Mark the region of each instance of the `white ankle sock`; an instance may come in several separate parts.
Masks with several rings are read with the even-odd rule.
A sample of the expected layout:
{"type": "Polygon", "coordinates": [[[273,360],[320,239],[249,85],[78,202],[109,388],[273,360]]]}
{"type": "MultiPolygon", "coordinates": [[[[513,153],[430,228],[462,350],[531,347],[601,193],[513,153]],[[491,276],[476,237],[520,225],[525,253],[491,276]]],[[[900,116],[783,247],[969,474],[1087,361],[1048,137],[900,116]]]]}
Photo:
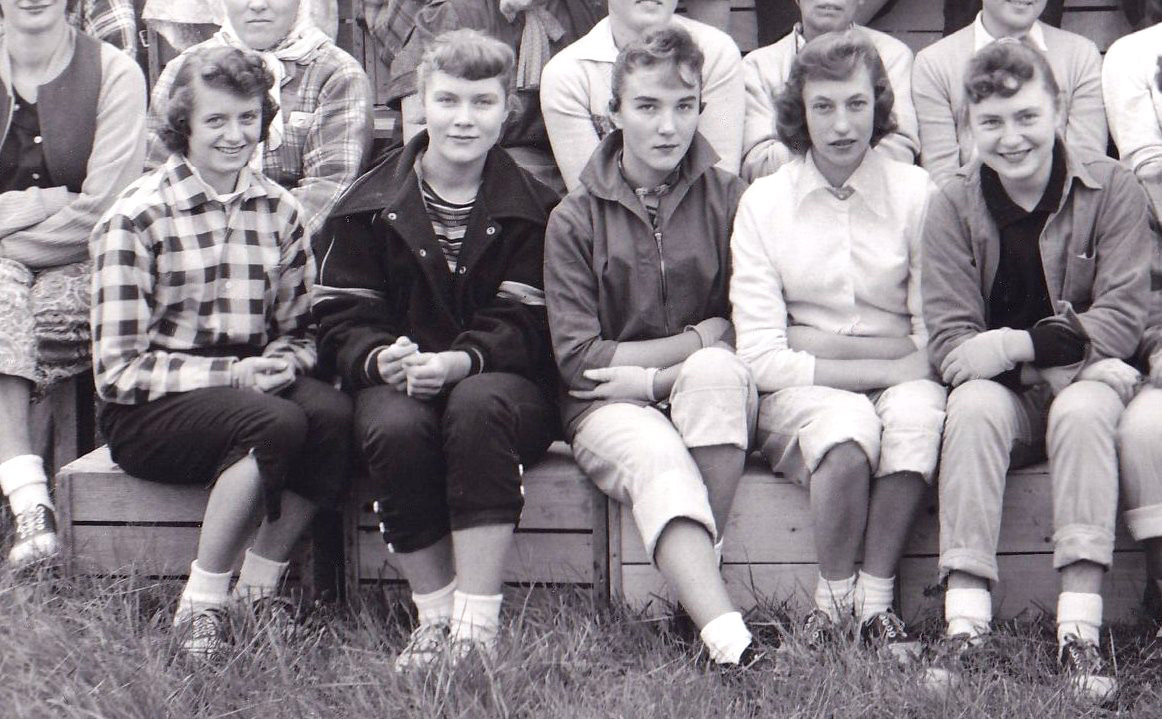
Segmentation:
{"type": "Polygon", "coordinates": [[[707,648],[713,662],[721,664],[737,664],[743,652],[752,641],[752,637],[739,612],[733,611],[719,616],[706,624],[700,631],[700,637],[707,648]]]}
{"type": "Polygon", "coordinates": [[[224,606],[228,603],[231,572],[215,573],[205,571],[198,564],[196,559],[191,564],[189,578],[181,596],[174,619],[175,625],[195,612],[203,609],[224,606]]]}
{"type": "Polygon", "coordinates": [[[854,591],[854,605],[857,619],[861,622],[875,615],[886,611],[891,608],[894,596],[895,577],[883,578],[868,574],[861,570],[858,574],[858,578],[854,591]]]}
{"type": "Polygon", "coordinates": [[[492,644],[497,636],[499,624],[499,613],[503,595],[478,595],[468,594],[456,589],[453,593],[453,607],[451,621],[451,635],[453,639],[465,639],[484,644],[492,644]]]}
{"type": "Polygon", "coordinates": [[[247,548],[238,579],[233,591],[233,597],[238,600],[243,600],[253,602],[259,599],[277,594],[280,584],[290,562],[281,562],[265,558],[247,548]]]}
{"type": "Polygon", "coordinates": [[[827,613],[832,620],[838,622],[850,614],[853,608],[856,574],[844,579],[832,581],[825,578],[819,573],[817,581],[814,598],[817,608],[827,613]]]}
{"type": "Polygon", "coordinates": [[[47,478],[44,470],[42,457],[32,454],[14,456],[0,464],[0,488],[8,499],[13,514],[18,515],[38,504],[43,504],[53,510],[54,506],[49,497],[47,478]]]}
{"type": "Polygon", "coordinates": [[[412,593],[411,598],[417,609],[418,620],[420,625],[449,624],[453,614],[454,594],[457,584],[455,576],[450,583],[444,587],[431,592],[422,594],[412,593]]]}
{"type": "Polygon", "coordinates": [[[1066,636],[1072,634],[1084,641],[1096,644],[1100,642],[1100,628],[1102,620],[1103,604],[1102,596],[1096,593],[1062,592],[1059,596],[1057,611],[1057,633],[1059,644],[1063,644],[1066,636]]]}
{"type": "Polygon", "coordinates": [[[988,632],[992,616],[991,594],[987,589],[971,588],[947,589],[945,600],[945,618],[947,623],[946,634],[950,636],[965,634],[971,637],[977,637],[988,632]]]}

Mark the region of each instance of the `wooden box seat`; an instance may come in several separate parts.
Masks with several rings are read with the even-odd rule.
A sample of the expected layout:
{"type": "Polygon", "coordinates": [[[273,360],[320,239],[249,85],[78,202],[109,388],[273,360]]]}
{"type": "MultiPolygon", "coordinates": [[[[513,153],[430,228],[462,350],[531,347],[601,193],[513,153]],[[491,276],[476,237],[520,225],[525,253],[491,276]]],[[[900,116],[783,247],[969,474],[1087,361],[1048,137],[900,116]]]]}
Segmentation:
{"type": "MultiPolygon", "coordinates": [[[[669,598],[663,580],[650,563],[629,510],[601,495],[573,462],[568,446],[558,441],[543,461],[525,471],[525,507],[505,580],[520,585],[580,585],[590,589],[597,600],[621,599],[633,607],[661,608],[669,598]]],[[[102,574],[136,573],[164,577],[184,577],[193,557],[207,494],[203,488],[159,485],[132,478],[117,468],[104,446],[65,466],[56,477],[56,503],[68,570],[102,574]]],[[[817,572],[807,495],[803,489],[774,474],[756,457],[749,462],[725,532],[723,572],[733,598],[742,607],[752,606],[759,597],[787,600],[801,608],[809,606],[817,572]]],[[[1053,610],[1059,582],[1052,566],[1051,494],[1046,465],[1012,471],[1007,485],[999,551],[1001,579],[993,594],[998,618],[1006,618],[1028,609],[1053,610]]],[[[348,590],[385,585],[403,588],[402,576],[380,533],[366,481],[357,481],[343,521],[348,590]]],[[[940,612],[940,594],[926,591],[937,582],[938,520],[934,493],[918,520],[899,571],[900,605],[906,619],[940,612]]],[[[1145,576],[1143,556],[1119,522],[1114,565],[1104,582],[1106,617],[1127,618],[1137,609],[1145,576]]]]}

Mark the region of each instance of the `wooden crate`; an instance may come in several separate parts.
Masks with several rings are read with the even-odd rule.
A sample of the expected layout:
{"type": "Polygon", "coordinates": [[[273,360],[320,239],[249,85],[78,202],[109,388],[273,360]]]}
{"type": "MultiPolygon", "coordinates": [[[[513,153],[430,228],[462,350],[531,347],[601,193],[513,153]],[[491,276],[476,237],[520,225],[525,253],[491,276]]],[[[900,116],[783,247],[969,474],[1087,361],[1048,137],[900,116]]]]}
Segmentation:
{"type": "MultiPolygon", "coordinates": [[[[207,490],[200,486],[173,486],[143,481],[127,474],[112,461],[107,446],[102,446],[61,468],[56,474],[54,493],[65,574],[126,575],[132,574],[163,578],[185,578],[196,555],[197,541],[208,496],[207,490]]],[[[310,542],[304,542],[294,556],[290,579],[309,586],[310,542]]]]}
{"type": "MultiPolygon", "coordinates": [[[[752,460],[740,485],[725,534],[723,574],[732,598],[740,607],[752,607],[759,598],[789,599],[793,606],[810,607],[817,573],[807,491],[772,473],[761,461],[752,460]]],[[[1013,471],[1007,484],[999,550],[1001,580],[993,591],[996,617],[1006,619],[1026,610],[1055,610],[1059,576],[1052,566],[1052,518],[1050,488],[1046,465],[1013,471]]],[[[611,502],[610,517],[610,551],[611,595],[622,597],[631,607],[660,608],[672,599],[660,575],[651,565],[629,510],[611,502]]],[[[934,491],[931,500],[918,519],[899,571],[899,590],[902,613],[909,620],[941,612],[943,595],[931,591],[937,580],[938,525],[934,491]]],[[[1130,617],[1138,606],[1145,577],[1143,556],[1119,522],[1114,565],[1104,581],[1105,615],[1110,619],[1130,617]]]]}
{"type": "MultiPolygon", "coordinates": [[[[609,561],[606,499],[583,474],[573,461],[568,445],[557,441],[543,460],[523,473],[525,504],[516,536],[515,548],[508,561],[505,581],[515,584],[569,584],[590,587],[596,600],[605,601],[609,593],[609,561]]],[[[365,482],[358,482],[346,520],[346,549],[349,593],[364,586],[403,582],[393,556],[382,539],[377,518],[371,508],[372,492],[365,482]]]]}

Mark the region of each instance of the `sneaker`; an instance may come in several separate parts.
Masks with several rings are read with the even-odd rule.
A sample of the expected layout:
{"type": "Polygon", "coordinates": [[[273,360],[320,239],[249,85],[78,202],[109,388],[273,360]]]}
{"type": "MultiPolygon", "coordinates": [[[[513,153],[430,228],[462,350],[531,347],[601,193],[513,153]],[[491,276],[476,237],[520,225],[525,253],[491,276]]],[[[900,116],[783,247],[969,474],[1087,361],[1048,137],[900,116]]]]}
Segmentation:
{"type": "Polygon", "coordinates": [[[1100,704],[1109,700],[1117,693],[1117,681],[1111,674],[1097,644],[1083,640],[1071,634],[1066,636],[1059,650],[1058,661],[1061,672],[1068,677],[1072,688],[1080,695],[1100,704]]]}
{"type": "Polygon", "coordinates": [[[841,629],[824,610],[817,608],[811,611],[804,620],[802,634],[805,647],[814,652],[818,652],[838,643],[841,637],[841,629]]]}
{"type": "Polygon", "coordinates": [[[861,642],[865,647],[876,650],[884,650],[902,665],[911,665],[919,659],[922,649],[921,643],[907,632],[904,622],[889,608],[874,615],[863,622],[859,631],[861,642]]]}
{"type": "Polygon", "coordinates": [[[988,633],[974,636],[967,634],[943,635],[930,646],[926,654],[927,665],[924,669],[921,683],[929,691],[945,698],[959,683],[962,673],[973,665],[989,637],[988,633]]]}
{"type": "Polygon", "coordinates": [[[404,673],[426,669],[435,664],[448,649],[449,639],[449,625],[445,623],[423,624],[416,627],[412,632],[407,643],[394,662],[394,668],[397,673],[404,673]]]}
{"type": "Polygon", "coordinates": [[[295,638],[299,628],[299,623],[297,607],[293,602],[282,596],[273,595],[259,598],[249,604],[257,632],[271,640],[286,643],[295,638]]]}
{"type": "Polygon", "coordinates": [[[16,566],[22,566],[35,561],[53,557],[59,552],[54,511],[44,504],[37,504],[15,516],[16,528],[16,537],[9,554],[9,561],[16,566]]]}
{"type": "Polygon", "coordinates": [[[490,663],[495,660],[497,652],[497,646],[495,641],[489,642],[463,638],[450,640],[448,648],[449,664],[454,667],[464,662],[474,655],[486,663],[490,663]]]}
{"type": "Polygon", "coordinates": [[[222,607],[210,607],[196,611],[177,624],[177,632],[184,632],[181,648],[188,656],[207,662],[215,662],[223,656],[227,645],[226,632],[229,620],[226,609],[222,607]]]}

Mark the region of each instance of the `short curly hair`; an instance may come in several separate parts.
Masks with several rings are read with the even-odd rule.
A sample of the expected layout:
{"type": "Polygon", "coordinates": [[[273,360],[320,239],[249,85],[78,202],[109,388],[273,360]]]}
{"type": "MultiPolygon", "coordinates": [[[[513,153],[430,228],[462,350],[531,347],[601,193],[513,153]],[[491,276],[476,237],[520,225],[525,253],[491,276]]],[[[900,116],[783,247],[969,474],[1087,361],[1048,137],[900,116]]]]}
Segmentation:
{"type": "Polygon", "coordinates": [[[669,65],[680,82],[689,88],[697,88],[700,96],[704,55],[688,31],[674,24],[663,24],[648,30],[619,51],[612,73],[612,89],[609,108],[612,113],[619,110],[626,76],[639,69],[661,65],[669,65]]]}
{"type": "Polygon", "coordinates": [[[416,71],[416,81],[417,95],[423,99],[427,82],[434,72],[440,71],[452,77],[473,81],[498,78],[504,90],[507,109],[512,113],[518,111],[520,106],[515,90],[515,53],[507,44],[480,31],[466,28],[442,32],[426,47],[416,71]]]}
{"type": "Polygon", "coordinates": [[[1051,97],[1056,99],[1061,91],[1047,60],[1041,52],[1020,42],[1007,39],[992,42],[981,49],[970,58],[964,76],[964,92],[970,106],[995,95],[1005,99],[1019,92],[1024,85],[1038,77],[1051,97]]]}
{"type": "Polygon", "coordinates": [[[804,87],[809,80],[847,80],[854,76],[860,67],[867,69],[873,88],[873,127],[870,145],[874,147],[883,137],[896,130],[897,124],[893,111],[894,93],[883,62],[873,44],[861,33],[849,30],[822,34],[808,42],[795,57],[786,84],[775,100],[776,112],[776,129],[779,139],[797,154],[805,154],[811,147],[805,100],[803,96],[804,87]]]}
{"type": "Polygon", "coordinates": [[[275,79],[258,54],[231,47],[198,47],[187,52],[175,77],[166,107],[165,124],[158,132],[161,140],[169,151],[187,154],[189,150],[190,120],[195,105],[195,78],[208,87],[229,91],[241,97],[262,98],[259,141],[265,141],[270,123],[278,111],[278,105],[269,95],[275,79]]]}

